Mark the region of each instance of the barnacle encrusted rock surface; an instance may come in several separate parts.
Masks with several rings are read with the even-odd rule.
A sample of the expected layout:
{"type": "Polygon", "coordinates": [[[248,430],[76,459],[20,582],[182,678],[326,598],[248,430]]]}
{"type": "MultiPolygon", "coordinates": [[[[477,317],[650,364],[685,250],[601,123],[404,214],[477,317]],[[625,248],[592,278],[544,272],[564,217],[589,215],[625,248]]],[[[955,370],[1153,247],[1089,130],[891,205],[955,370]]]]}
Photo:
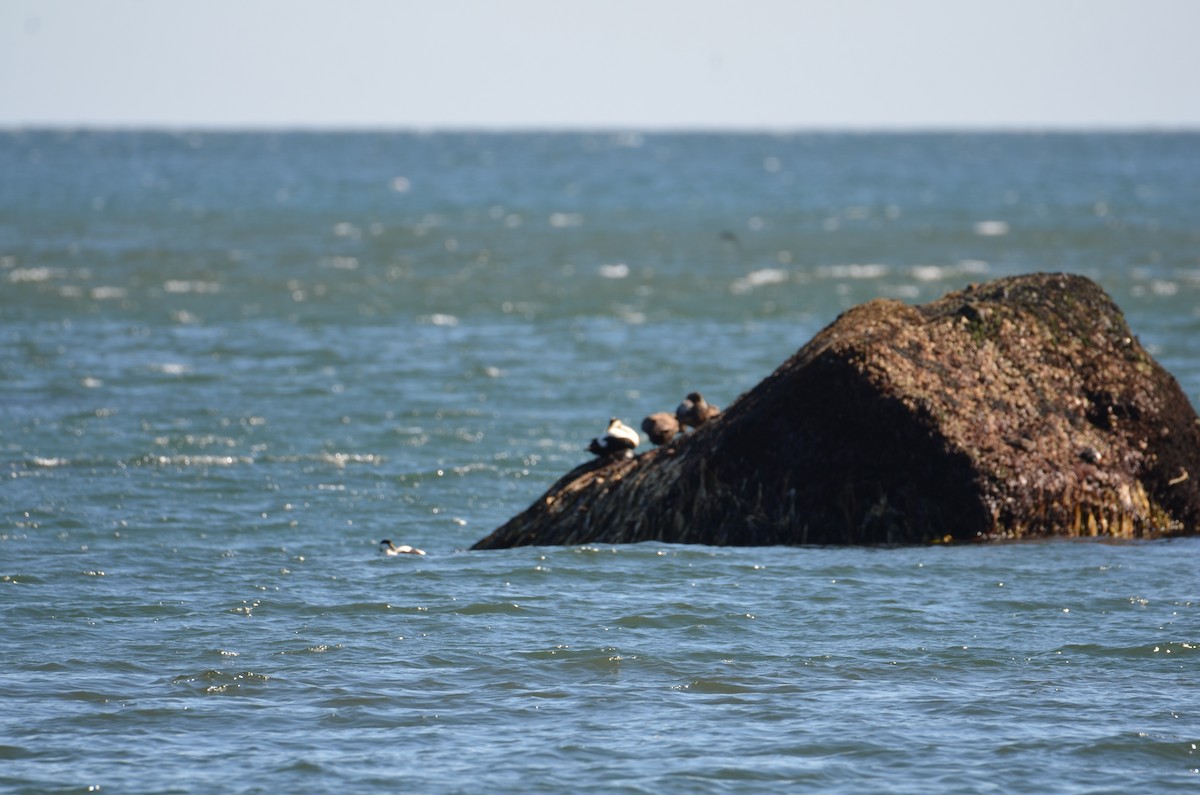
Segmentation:
{"type": "Polygon", "coordinates": [[[779,368],[702,428],[630,459],[591,460],[558,480],[535,504],[474,545],[476,549],[542,544],[619,543],[651,540],[721,545],[915,543],[1059,536],[1151,537],[1195,533],[1200,525],[1200,427],[1195,410],[1175,380],[1140,346],[1115,303],[1094,282],[1077,275],[1033,273],[970,287],[919,307],[879,298],[846,311],[779,368]]]}

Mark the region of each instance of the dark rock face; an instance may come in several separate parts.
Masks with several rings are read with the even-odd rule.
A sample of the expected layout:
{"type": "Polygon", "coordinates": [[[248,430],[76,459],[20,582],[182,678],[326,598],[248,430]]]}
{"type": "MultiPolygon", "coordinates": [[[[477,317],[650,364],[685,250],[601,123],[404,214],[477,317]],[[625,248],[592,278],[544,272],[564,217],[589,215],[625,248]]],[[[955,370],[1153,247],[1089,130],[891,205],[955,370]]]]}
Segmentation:
{"type": "Polygon", "coordinates": [[[1034,274],[973,286],[918,308],[889,300],[874,300],[846,312],[725,412],[691,433],[631,459],[590,461],[563,477],[531,507],[474,545],[478,549],[537,544],[622,543],[652,540],[723,545],[914,543],[1055,536],[1152,537],[1200,530],[1200,419],[1173,377],[1151,358],[1129,331],[1121,311],[1095,283],[1078,275],[1034,274]]]}

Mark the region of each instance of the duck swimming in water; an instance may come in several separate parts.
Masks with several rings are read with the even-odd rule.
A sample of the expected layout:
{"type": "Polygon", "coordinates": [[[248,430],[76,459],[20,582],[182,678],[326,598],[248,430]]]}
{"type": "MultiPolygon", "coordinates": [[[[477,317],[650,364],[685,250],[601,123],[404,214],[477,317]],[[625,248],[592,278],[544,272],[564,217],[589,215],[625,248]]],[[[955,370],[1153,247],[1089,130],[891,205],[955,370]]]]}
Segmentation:
{"type": "Polygon", "coordinates": [[[423,550],[407,545],[396,546],[390,539],[385,539],[380,542],[380,552],[385,555],[392,556],[403,554],[425,555],[426,554],[423,550]]]}
{"type": "Polygon", "coordinates": [[[604,456],[616,454],[628,455],[640,442],[640,438],[635,430],[614,417],[610,421],[606,432],[602,435],[594,438],[589,445],[588,451],[598,456],[604,456]]]}
{"type": "Polygon", "coordinates": [[[709,420],[720,414],[720,409],[715,406],[708,404],[699,392],[692,392],[687,395],[685,399],[678,407],[676,411],[676,416],[681,426],[685,425],[694,428],[698,428],[709,420]]]}

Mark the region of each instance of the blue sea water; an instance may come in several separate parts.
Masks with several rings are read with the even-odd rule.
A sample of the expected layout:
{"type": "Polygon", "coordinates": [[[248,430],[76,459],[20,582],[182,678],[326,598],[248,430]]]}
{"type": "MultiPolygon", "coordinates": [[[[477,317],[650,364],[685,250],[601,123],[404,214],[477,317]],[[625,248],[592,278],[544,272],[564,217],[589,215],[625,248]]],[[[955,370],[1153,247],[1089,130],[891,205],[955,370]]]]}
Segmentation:
{"type": "Polygon", "coordinates": [[[722,548],[654,544],[464,552],[587,456],[583,448],[614,414],[632,423],[698,389],[723,406],[759,381],[845,308],[880,295],[918,303],[973,282],[1035,270],[1083,272],[1111,292],[1142,341],[1200,404],[1200,134],[358,134],[12,131],[0,133],[0,624],[0,788],[15,792],[523,791],[702,792],[1081,792],[1192,791],[1200,784],[1200,540],[1114,544],[1083,542],[894,549],[722,548]],[[379,557],[383,537],[425,548],[427,556],[379,557]]]}

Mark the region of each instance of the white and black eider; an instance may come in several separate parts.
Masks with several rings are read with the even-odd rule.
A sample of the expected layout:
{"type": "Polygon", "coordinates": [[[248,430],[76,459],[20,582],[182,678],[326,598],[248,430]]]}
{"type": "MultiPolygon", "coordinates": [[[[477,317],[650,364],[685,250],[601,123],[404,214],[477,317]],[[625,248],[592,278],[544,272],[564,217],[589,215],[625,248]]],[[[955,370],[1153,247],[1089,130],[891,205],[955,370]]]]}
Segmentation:
{"type": "Polygon", "coordinates": [[[616,454],[625,454],[637,447],[640,442],[640,438],[635,430],[614,417],[610,421],[606,431],[603,435],[593,438],[588,447],[588,451],[598,456],[604,456],[616,454]]]}
{"type": "Polygon", "coordinates": [[[396,546],[390,539],[385,539],[380,542],[380,552],[385,555],[390,556],[405,554],[425,555],[426,554],[423,550],[407,545],[396,546]]]}

